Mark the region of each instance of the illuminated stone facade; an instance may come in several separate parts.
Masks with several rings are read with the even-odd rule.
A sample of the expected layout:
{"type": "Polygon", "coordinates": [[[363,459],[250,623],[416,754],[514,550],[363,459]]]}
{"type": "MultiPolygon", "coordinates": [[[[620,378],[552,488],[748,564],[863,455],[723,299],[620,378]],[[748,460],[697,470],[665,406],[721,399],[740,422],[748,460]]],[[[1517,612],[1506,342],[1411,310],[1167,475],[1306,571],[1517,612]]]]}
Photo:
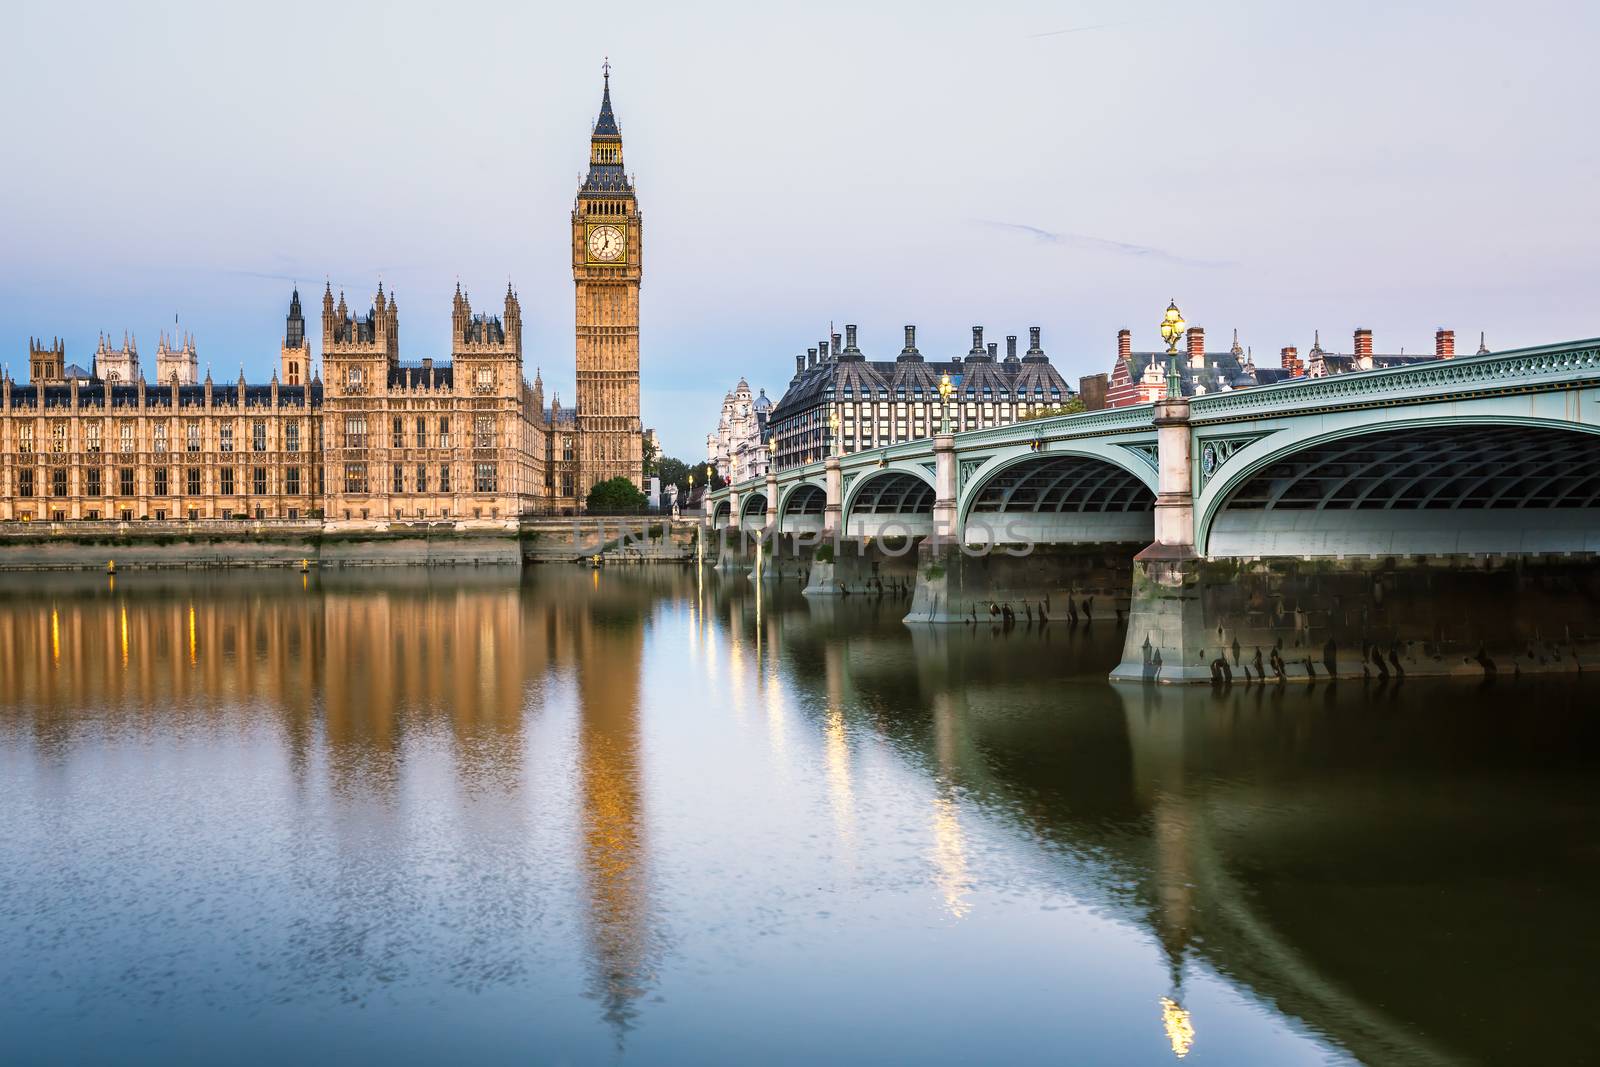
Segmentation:
{"type": "Polygon", "coordinates": [[[592,132],[590,169],[572,210],[578,406],[544,405],[542,380],[525,381],[521,305],[509,284],[499,315],[476,314],[458,284],[453,300],[449,359],[401,361],[398,301],[380,285],[364,315],[326,286],[321,309],[321,374],[317,371],[298,292],[293,293],[273,379],[265,385],[200,381],[194,338],[160,337],[154,383],[147,383],[131,336],[118,347],[102,335],[90,371],[68,363],[64,342],[30,342],[28,385],[0,380],[0,521],[194,521],[232,519],[320,522],[332,529],[385,528],[392,524],[445,523],[461,527],[514,527],[521,515],[576,512],[594,483],[622,475],[644,488],[639,369],[640,212],[622,161],[621,137],[610,105],[608,70],[599,118],[592,132]]]}

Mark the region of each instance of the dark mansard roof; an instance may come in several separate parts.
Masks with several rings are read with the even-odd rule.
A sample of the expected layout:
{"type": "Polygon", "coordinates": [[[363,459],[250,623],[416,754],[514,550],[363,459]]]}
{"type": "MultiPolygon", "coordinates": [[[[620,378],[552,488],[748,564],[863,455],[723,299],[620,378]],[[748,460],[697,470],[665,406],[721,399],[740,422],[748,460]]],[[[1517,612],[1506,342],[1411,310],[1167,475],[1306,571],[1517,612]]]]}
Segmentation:
{"type": "Polygon", "coordinates": [[[771,412],[770,421],[776,423],[831,400],[860,399],[936,399],[940,378],[948,373],[960,399],[998,399],[1002,396],[1036,398],[1058,403],[1074,393],[1042,350],[1030,350],[1028,357],[995,361],[985,349],[980,355],[970,351],[964,359],[927,362],[915,347],[907,347],[894,360],[872,361],[855,349],[846,349],[835,358],[818,362],[797,373],[771,412]]]}

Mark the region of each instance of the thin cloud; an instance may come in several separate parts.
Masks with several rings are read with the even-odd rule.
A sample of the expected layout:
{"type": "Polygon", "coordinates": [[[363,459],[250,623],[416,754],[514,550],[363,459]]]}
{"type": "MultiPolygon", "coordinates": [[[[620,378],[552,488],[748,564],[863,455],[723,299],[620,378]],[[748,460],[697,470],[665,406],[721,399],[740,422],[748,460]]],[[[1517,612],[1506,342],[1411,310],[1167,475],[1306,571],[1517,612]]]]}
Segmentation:
{"type": "Polygon", "coordinates": [[[1086,26],[1071,27],[1027,35],[1031,39],[1036,39],[1076,33],[1096,31],[1127,26],[1136,24],[1138,20],[1130,20],[1121,22],[1105,24],[1098,24],[1086,26]]]}
{"type": "Polygon", "coordinates": [[[1066,232],[1056,232],[1032,225],[994,220],[978,219],[976,223],[985,227],[1025,234],[1042,243],[1151,259],[1180,265],[1203,267],[1219,267],[1233,265],[1226,261],[1198,259],[1182,256],[1154,247],[1066,232]]]}

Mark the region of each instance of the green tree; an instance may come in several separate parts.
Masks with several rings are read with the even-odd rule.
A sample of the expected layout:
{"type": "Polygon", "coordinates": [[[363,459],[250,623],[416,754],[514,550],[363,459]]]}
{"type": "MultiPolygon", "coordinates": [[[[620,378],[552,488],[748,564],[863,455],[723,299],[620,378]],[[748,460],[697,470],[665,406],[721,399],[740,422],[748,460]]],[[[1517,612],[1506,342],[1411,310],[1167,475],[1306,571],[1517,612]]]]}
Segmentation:
{"type": "Polygon", "coordinates": [[[1073,395],[1065,403],[1022,416],[1019,421],[1027,421],[1046,417],[1082,413],[1085,409],[1081,396],[1073,395]]]}
{"type": "Polygon", "coordinates": [[[628,477],[618,476],[595,485],[587,496],[586,509],[591,512],[628,512],[637,511],[645,507],[647,498],[628,477]]]}
{"type": "Polygon", "coordinates": [[[682,461],[672,457],[662,457],[655,463],[655,472],[661,479],[663,489],[669,485],[678,486],[681,495],[687,492],[687,477],[690,472],[690,467],[682,461]]]}

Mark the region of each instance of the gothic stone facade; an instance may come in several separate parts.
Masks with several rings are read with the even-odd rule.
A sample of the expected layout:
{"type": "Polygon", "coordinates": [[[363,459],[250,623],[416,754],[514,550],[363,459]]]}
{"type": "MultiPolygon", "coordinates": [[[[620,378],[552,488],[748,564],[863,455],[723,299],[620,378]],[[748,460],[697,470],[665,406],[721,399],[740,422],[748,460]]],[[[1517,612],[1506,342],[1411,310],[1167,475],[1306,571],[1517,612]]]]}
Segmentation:
{"type": "Polygon", "coordinates": [[[146,384],[131,337],[116,349],[102,337],[91,371],[67,363],[64,343],[30,343],[28,386],[0,379],[0,521],[159,520],[320,520],[332,528],[369,528],[404,522],[510,527],[521,514],[579,511],[590,486],[621,475],[643,488],[638,296],[641,277],[641,219],[631,182],[622,171],[621,137],[610,104],[608,75],[599,116],[592,134],[590,172],[579,191],[572,216],[576,319],[578,402],[576,410],[544,405],[542,381],[526,384],[520,303],[509,285],[500,316],[475,314],[459,285],[453,300],[450,359],[402,362],[397,300],[381,286],[364,316],[325,287],[321,320],[322,375],[316,373],[298,292],[292,297],[277,371],[267,385],[199,383],[193,338],[159,345],[156,384],[146,384]]]}

